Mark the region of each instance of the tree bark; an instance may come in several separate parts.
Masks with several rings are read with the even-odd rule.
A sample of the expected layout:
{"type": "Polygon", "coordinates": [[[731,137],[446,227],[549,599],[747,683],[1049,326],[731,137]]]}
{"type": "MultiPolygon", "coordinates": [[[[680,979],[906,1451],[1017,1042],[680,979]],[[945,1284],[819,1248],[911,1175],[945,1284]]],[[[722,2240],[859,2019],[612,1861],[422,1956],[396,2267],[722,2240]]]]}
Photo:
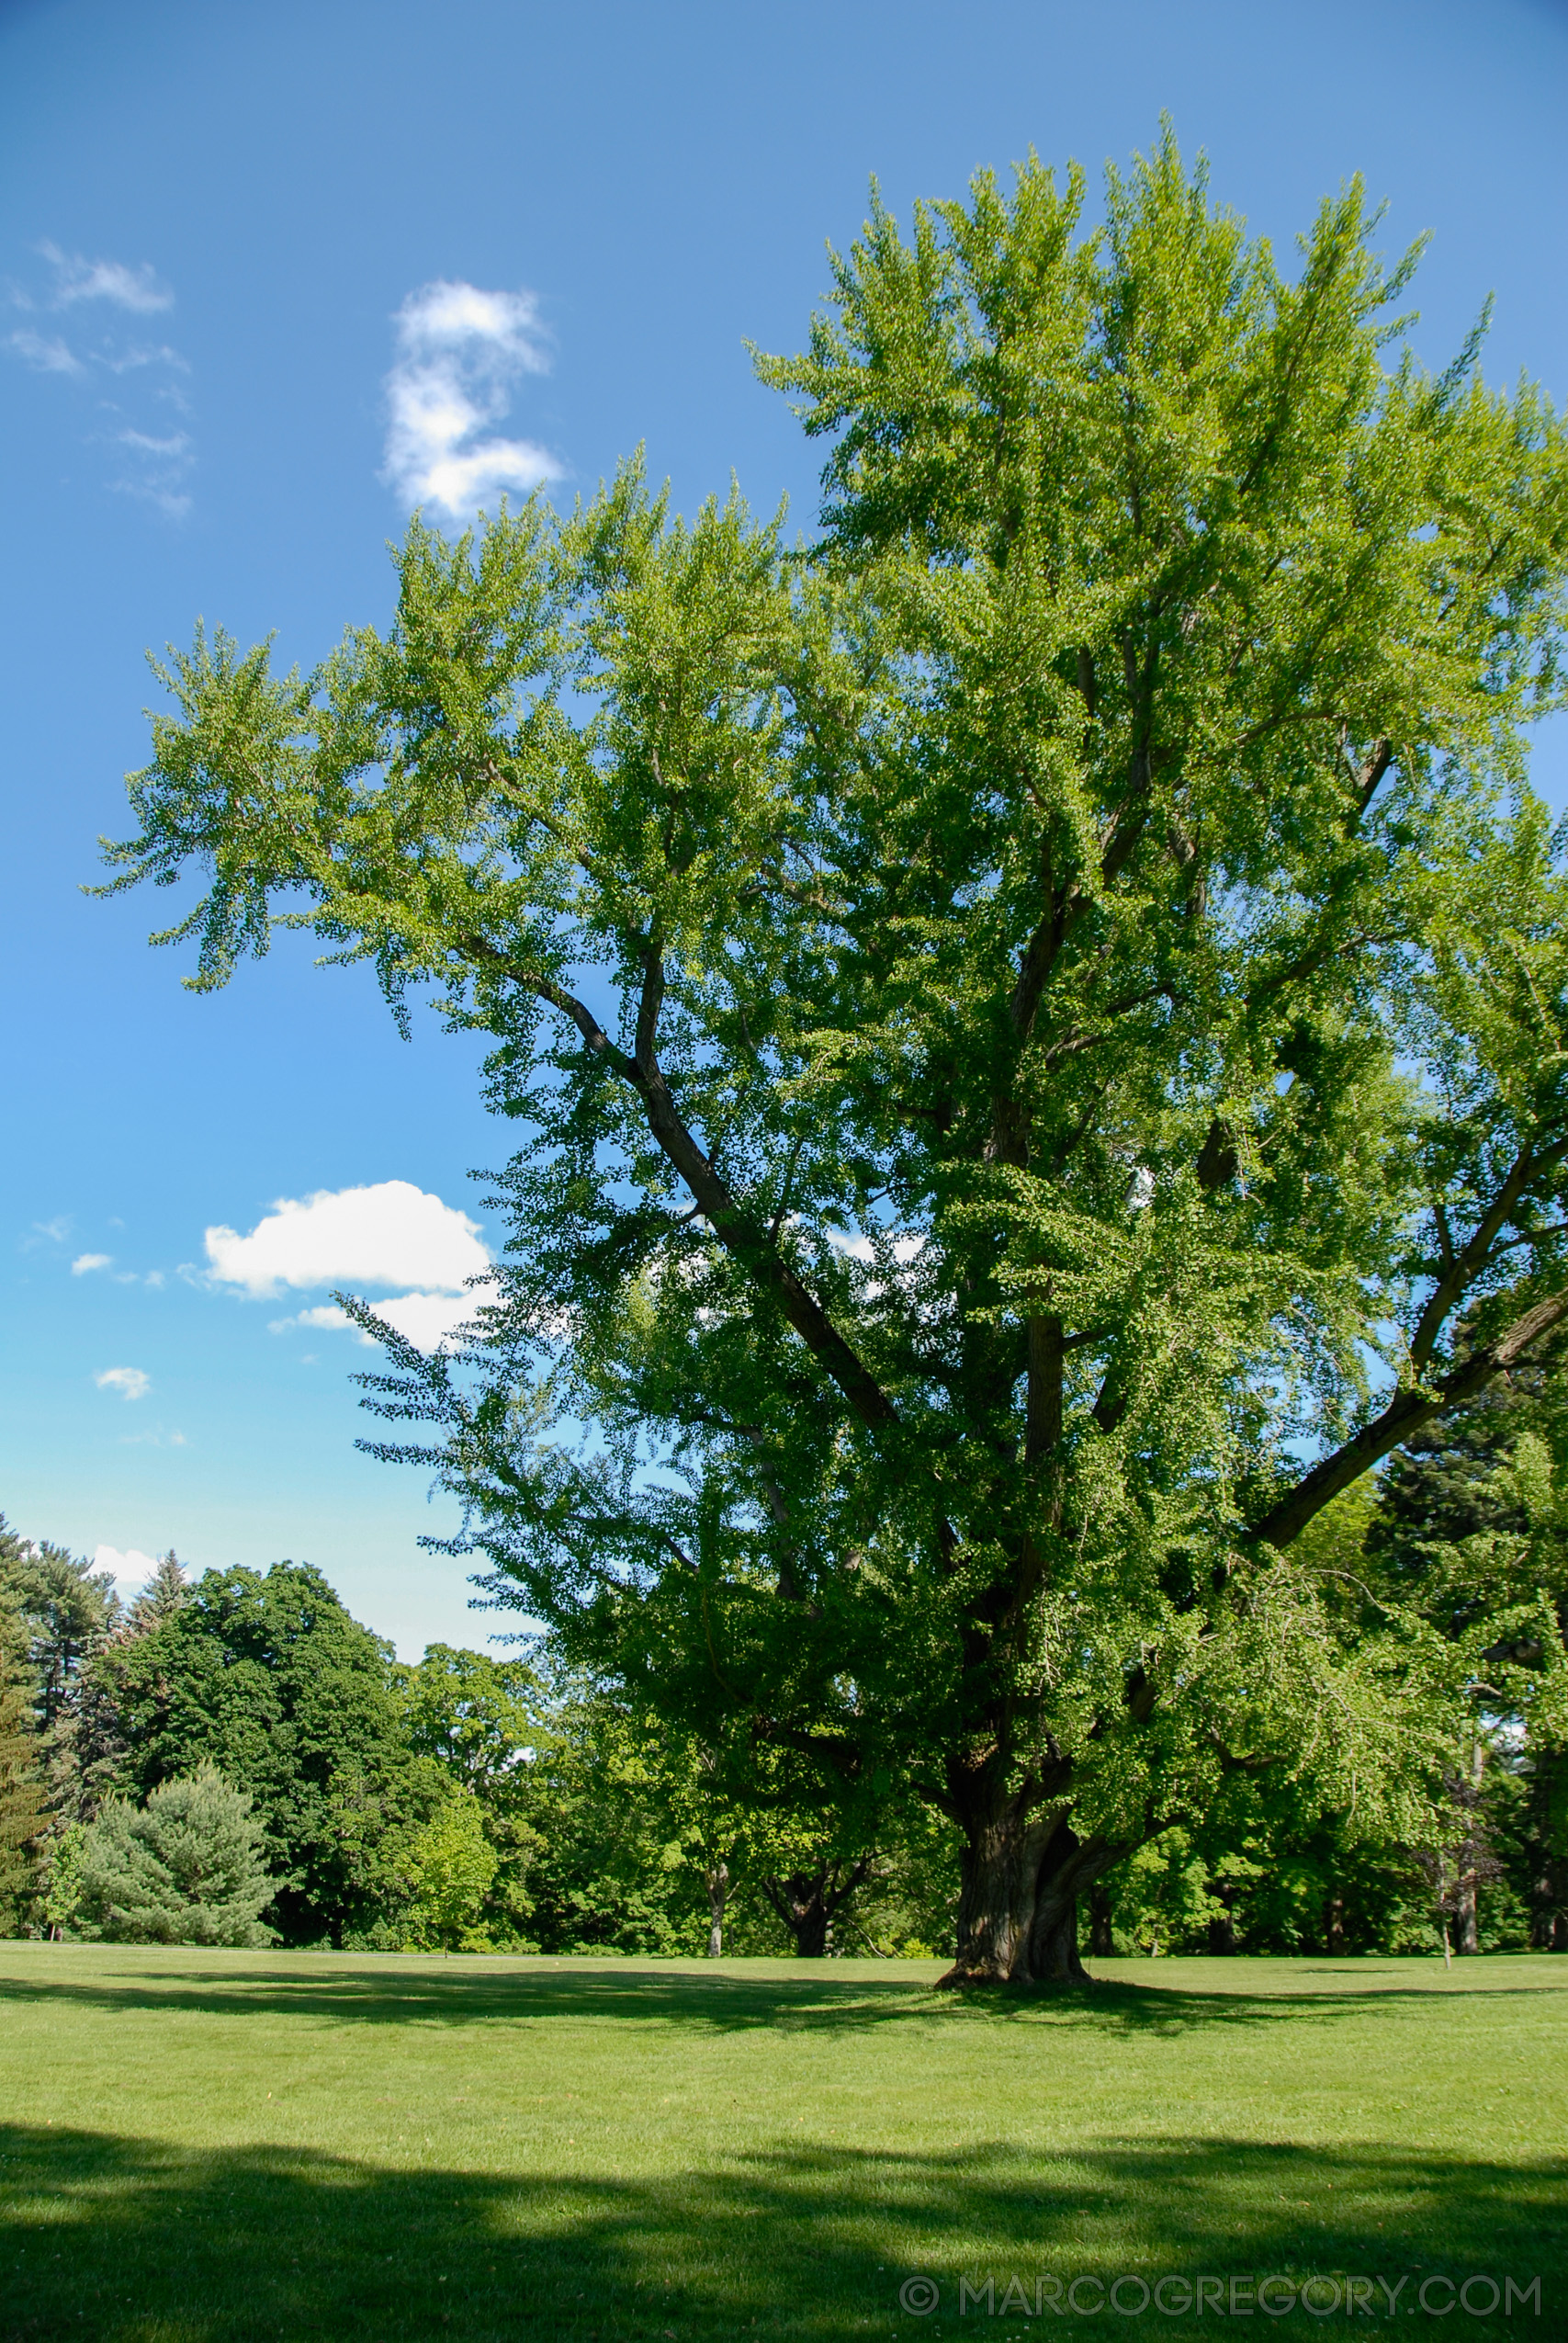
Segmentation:
{"type": "Polygon", "coordinates": [[[722,1956],[723,1930],[729,1877],[727,1864],[721,1862],[705,1873],[705,1882],[710,1901],[711,1923],[707,1957],[716,1959],[722,1956]]]}
{"type": "Polygon", "coordinates": [[[1329,1956],[1337,1956],[1345,1952],[1344,1899],[1337,1892],[1331,1891],[1325,1900],[1324,1926],[1325,1950],[1329,1956]]]}
{"type": "Polygon", "coordinates": [[[1210,1919],[1207,1930],[1209,1953],[1213,1956],[1234,1956],[1236,1950],[1236,1941],[1234,1910],[1236,1890],[1234,1883],[1224,1880],[1215,1889],[1216,1897],[1224,1907],[1223,1912],[1210,1919]]]}
{"type": "Polygon", "coordinates": [[[1485,1858],[1484,1837],[1479,1815],[1487,1747],[1478,1734],[1472,1746],[1469,1782],[1463,1786],[1461,1798],[1471,1817],[1471,1832],[1459,1851],[1460,1871],[1455,1897],[1454,1952],[1458,1955],[1479,1955],[1478,1887],[1485,1858]]]}
{"type": "Polygon", "coordinates": [[[799,1871],[784,1877],[765,1877],[761,1884],[776,1913],[795,1938],[797,1958],[825,1958],[829,1952],[832,1919],[852,1891],[863,1883],[870,1868],[870,1858],[863,1858],[845,1873],[838,1863],[824,1864],[814,1872],[799,1871]]]}
{"type": "Polygon", "coordinates": [[[1089,1890],[1089,1907],[1090,1929],[1090,1953],[1096,1957],[1107,1957],[1113,1954],[1112,1910],[1110,1892],[1102,1880],[1096,1880],[1089,1890]]]}
{"type": "Polygon", "coordinates": [[[1074,1985],[1090,1981],[1078,1955],[1077,1899],[1126,1850],[1097,1838],[1079,1839],[1061,1805],[1033,1807],[1014,1797],[998,1811],[974,1818],[965,1830],[955,1963],[942,1982],[948,1986],[1004,1981],[1074,1985]]]}

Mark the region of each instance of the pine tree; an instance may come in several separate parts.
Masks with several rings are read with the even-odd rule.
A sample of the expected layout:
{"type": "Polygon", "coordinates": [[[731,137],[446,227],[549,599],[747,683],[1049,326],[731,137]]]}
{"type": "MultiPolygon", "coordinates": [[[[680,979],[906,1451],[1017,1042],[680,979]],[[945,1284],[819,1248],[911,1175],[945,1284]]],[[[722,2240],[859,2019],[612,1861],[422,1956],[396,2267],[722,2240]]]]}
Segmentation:
{"type": "Polygon", "coordinates": [[[172,1547],[157,1562],[153,1573],[130,1607],[128,1625],[131,1635],[153,1631],[170,1618],[190,1599],[190,1589],[183,1568],[172,1547]]]}
{"type": "Polygon", "coordinates": [[[30,1717],[30,1678],[25,1663],[25,1641],[16,1614],[0,1609],[0,1932],[9,1933],[17,1926],[37,1873],[36,1846],[45,1822],[44,1793],[39,1762],[39,1743],[30,1717]]]}
{"type": "Polygon", "coordinates": [[[191,1777],[165,1783],[138,1810],[122,1799],[111,1799],[85,1836],[81,1863],[81,1896],[73,1919],[76,1932],[105,1941],[256,1947],[270,1941],[272,1931],[259,1925],[259,1914],[272,1900],[276,1886],[262,1859],[262,1827],[252,1815],[250,1799],[231,1786],[214,1768],[205,1764],[191,1777]]]}

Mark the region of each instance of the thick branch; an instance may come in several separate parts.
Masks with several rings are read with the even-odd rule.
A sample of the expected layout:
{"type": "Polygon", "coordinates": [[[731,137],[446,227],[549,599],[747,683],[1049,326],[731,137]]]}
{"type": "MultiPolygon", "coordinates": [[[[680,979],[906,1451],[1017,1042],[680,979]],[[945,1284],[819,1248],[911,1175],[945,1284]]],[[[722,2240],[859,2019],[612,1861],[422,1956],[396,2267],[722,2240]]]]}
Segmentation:
{"type": "Polygon", "coordinates": [[[1381,1415],[1313,1470],[1249,1532],[1252,1536],[1280,1549],[1285,1548],[1324,1507],[1431,1418],[1475,1396],[1498,1375],[1512,1366],[1533,1343],[1568,1316],[1567,1291],[1534,1306],[1493,1342],[1473,1352],[1460,1366],[1428,1388],[1408,1388],[1398,1393],[1381,1415]]]}
{"type": "Polygon", "coordinates": [[[653,949],[645,956],[645,979],[638,1011],[637,1056],[628,1058],[610,1039],[586,1005],[542,973],[514,967],[482,938],[468,936],[464,946],[477,959],[551,1004],[575,1024],[591,1048],[642,1097],[650,1131],[726,1250],[739,1262],[758,1286],[774,1296],[785,1318],[830,1375],[863,1422],[874,1429],[897,1422],[897,1410],[874,1376],[769,1240],[768,1236],[738,1202],[682,1118],[653,1051],[652,1041],[663,990],[662,966],[653,949]]]}
{"type": "MultiPolygon", "coordinates": [[[[1450,1245],[1443,1273],[1424,1307],[1411,1343],[1411,1362],[1418,1375],[1430,1358],[1449,1313],[1486,1266],[1495,1239],[1535,1177],[1561,1161],[1568,1152],[1568,1138],[1538,1153],[1529,1145],[1521,1149],[1500,1190],[1464,1247],[1456,1255],[1450,1245]]],[[[1439,1221],[1439,1238],[1446,1235],[1446,1223],[1439,1221]]]]}

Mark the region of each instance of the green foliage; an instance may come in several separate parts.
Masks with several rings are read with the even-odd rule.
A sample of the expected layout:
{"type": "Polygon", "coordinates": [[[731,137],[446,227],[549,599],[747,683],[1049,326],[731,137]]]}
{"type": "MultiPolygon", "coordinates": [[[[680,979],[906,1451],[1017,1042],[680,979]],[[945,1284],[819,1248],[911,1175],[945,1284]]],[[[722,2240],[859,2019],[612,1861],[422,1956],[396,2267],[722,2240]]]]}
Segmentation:
{"type": "Polygon", "coordinates": [[[478,1925],[498,1868],[498,1857],[488,1838],[479,1799],[471,1790],[455,1791],[414,1837],[411,1851],[416,1886],[409,1919],[412,1945],[446,1950],[491,1950],[491,1941],[478,1925]]]}
{"type": "Polygon", "coordinates": [[[306,1565],[283,1561],[263,1574],[242,1568],[207,1572],[169,1616],[118,1654],[118,1700],[130,1751],[124,1768],[127,1785],[143,1798],[161,1783],[210,1763],[254,1801],[276,1891],[275,1914],[286,1942],[311,1942],[364,1929],[393,1908],[407,1889],[409,1839],[439,1801],[443,1788],[433,1763],[410,1749],[389,1647],[352,1618],[320,1572],[306,1565]]]}
{"type": "Polygon", "coordinates": [[[84,1665],[115,1630],[121,1612],[110,1573],[95,1572],[90,1562],[50,1543],[31,1544],[9,1530],[0,1515],[0,1605],[25,1624],[28,1661],[34,1677],[33,1707],[39,1730],[48,1732],[66,1710],[84,1665]]]}
{"type": "Polygon", "coordinates": [[[28,1904],[37,1874],[37,1847],[45,1824],[41,1753],[31,1713],[32,1686],[23,1622],[0,1602],[0,1934],[16,1932],[28,1904]]]}
{"type": "MultiPolygon", "coordinates": [[[[829,1843],[910,1792],[946,1813],[964,1839],[960,1962],[977,1974],[1070,1974],[1074,1896],[1154,1834],[1191,1827],[1237,1769],[1276,1764],[1360,1832],[1417,1839],[1469,1659],[1416,1604],[1356,1604],[1298,1542],[1318,1513],[1427,1421],[1473,1398],[1567,1317],[1568,872],[1525,771],[1528,726],[1562,703],[1568,447],[1540,392],[1488,390],[1472,344],[1439,379],[1394,353],[1408,265],[1382,266],[1359,182],[1322,207],[1290,276],[1181,164],[1170,136],[1108,189],[1103,230],[1083,229],[1084,183],[1030,164],[898,226],[878,202],[802,356],[760,362],[828,447],[823,532],[807,559],[732,497],[681,523],[634,470],[565,520],[532,504],[449,545],[416,520],[397,559],[398,610],[301,679],[219,636],[175,658],[110,890],[202,872],[207,890],[164,939],[198,938],[197,988],[219,985],[280,919],[377,968],[396,1014],[427,984],[454,1024],[489,1036],[491,1097],[529,1133],[496,1188],[511,1226],[500,1291],[468,1357],[423,1359],[393,1336],[372,1404],[426,1428],[400,1446],[460,1496],[493,1593],[546,1622],[569,1663],[625,1685],[694,1748],[756,1751],[756,1799],[782,1751],[829,1843]]],[[[1539,1662],[1495,1663],[1555,1680],[1563,1637],[1537,1603],[1539,1662]]]]}
{"type": "Polygon", "coordinates": [[[274,1931],[259,1924],[259,1915],[272,1901],[275,1884],[265,1864],[262,1829],[251,1811],[251,1800],[224,1781],[215,1768],[206,1764],[190,1778],[165,1781],[139,1810],[122,1800],[110,1800],[81,1841],[78,1897],[65,1925],[85,1937],[120,1942],[257,1947],[273,1940],[274,1931]]]}

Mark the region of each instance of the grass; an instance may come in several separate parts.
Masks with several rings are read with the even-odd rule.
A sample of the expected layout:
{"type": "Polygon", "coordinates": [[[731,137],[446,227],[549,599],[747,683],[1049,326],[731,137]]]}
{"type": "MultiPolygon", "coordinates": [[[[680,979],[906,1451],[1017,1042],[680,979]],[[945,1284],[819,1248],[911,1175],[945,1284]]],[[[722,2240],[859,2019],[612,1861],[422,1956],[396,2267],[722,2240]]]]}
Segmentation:
{"type": "Polygon", "coordinates": [[[938,1964],[385,1959],[0,1944],[0,2332],[6,2343],[75,2335],[98,2343],[416,2343],[450,2334],[474,2343],[678,2343],[1040,2333],[1212,2338],[1234,2330],[1249,2297],[1132,2315],[1053,2310],[1036,2279],[1365,2275],[1360,2309],[1259,2320],[1241,2334],[1343,2335],[1386,2313],[1379,2275],[1395,2284],[1401,2333],[1434,2333],[1414,2297],[1433,2278],[1541,2278],[1540,2314],[1451,2315],[1440,2337],[1568,2336],[1568,1959],[1502,1956],[1470,1962],[1282,1960],[1109,1962],[1092,1992],[1069,1997],[933,1995],[938,1964]],[[937,2281],[940,2306],[923,2319],[900,2309],[899,2287],[917,2271],[937,2281]],[[996,2315],[959,2298],[990,2276],[996,2315]]]}

